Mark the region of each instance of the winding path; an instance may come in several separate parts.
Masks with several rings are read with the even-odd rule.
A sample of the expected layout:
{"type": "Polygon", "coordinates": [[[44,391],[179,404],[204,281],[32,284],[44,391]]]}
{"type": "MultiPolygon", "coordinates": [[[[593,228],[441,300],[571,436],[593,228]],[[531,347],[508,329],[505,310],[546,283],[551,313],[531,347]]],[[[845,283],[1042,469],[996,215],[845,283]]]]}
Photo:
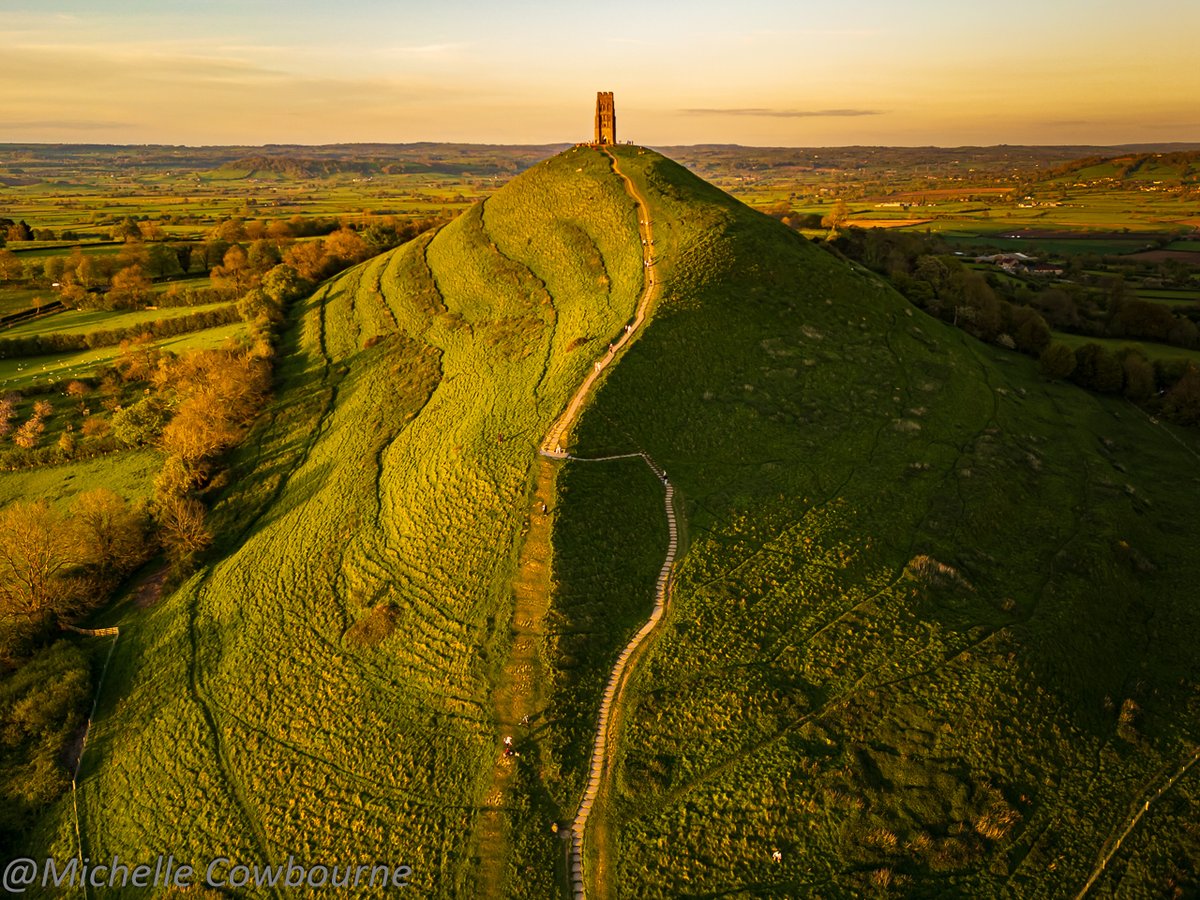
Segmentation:
{"type": "Polygon", "coordinates": [[[593,458],[572,457],[563,447],[592,387],[622,349],[636,337],[660,291],[660,283],[654,270],[652,225],[646,200],[634,183],[620,169],[615,154],[603,148],[612,161],[613,172],[623,180],[627,191],[637,204],[639,219],[639,235],[643,245],[643,264],[646,275],[644,288],[633,319],[603,357],[597,361],[543,441],[539,452],[546,457],[584,462],[599,462],[640,457],[662,482],[665,489],[664,503],[669,535],[668,549],[656,583],[653,609],[647,621],[625,646],[611,672],[600,703],[597,731],[590,758],[586,785],[581,802],[569,831],[569,875],[573,897],[579,900],[586,898],[584,871],[584,840],[589,817],[599,794],[604,773],[608,763],[611,738],[610,716],[631,671],[630,660],[642,644],[656,629],[664,614],[671,583],[671,572],[678,549],[678,532],[673,489],[664,470],[645,452],[593,458]]]}
{"type": "Polygon", "coordinates": [[[573,895],[578,900],[584,900],[586,893],[584,877],[583,850],[587,822],[600,790],[602,777],[607,764],[611,734],[609,724],[611,709],[618,700],[630,670],[629,663],[632,656],[657,627],[664,614],[671,581],[671,572],[678,549],[678,534],[674,500],[674,490],[665,473],[645,452],[616,456],[594,458],[566,457],[580,462],[599,462],[640,456],[665,485],[665,507],[669,536],[668,549],[655,586],[654,606],[647,621],[625,646],[610,674],[600,705],[597,732],[590,759],[587,782],[582,800],[570,830],[570,849],[569,870],[573,895]]]}
{"type": "Polygon", "coordinates": [[[571,428],[574,424],[593,385],[621,350],[631,342],[645,321],[646,315],[660,291],[660,285],[653,266],[653,230],[646,201],[636,186],[620,169],[615,156],[609,150],[603,150],[611,159],[614,173],[623,180],[627,191],[637,204],[639,219],[639,236],[643,243],[643,262],[646,275],[644,288],[633,319],[603,357],[596,362],[544,439],[540,449],[542,456],[565,460],[569,456],[563,448],[571,428]]]}

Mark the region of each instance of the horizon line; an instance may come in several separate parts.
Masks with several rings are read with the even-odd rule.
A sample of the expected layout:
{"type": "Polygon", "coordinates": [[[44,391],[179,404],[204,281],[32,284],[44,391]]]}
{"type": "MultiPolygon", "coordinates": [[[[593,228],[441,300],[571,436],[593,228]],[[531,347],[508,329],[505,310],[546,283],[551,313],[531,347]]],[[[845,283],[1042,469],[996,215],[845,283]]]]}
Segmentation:
{"type": "MultiPolygon", "coordinates": [[[[290,142],[193,144],[168,142],[109,142],[30,140],[0,140],[0,147],[50,147],[240,149],[365,147],[457,146],[543,149],[551,147],[572,147],[585,142],[567,140],[525,143],[505,143],[490,141],[421,140],[415,141],[351,141],[312,143],[290,142]]],[[[951,150],[1011,148],[1050,149],[1103,149],[1126,150],[1138,148],[1200,148],[1200,139],[1195,140],[1137,141],[1118,143],[1037,143],[945,144],[925,143],[907,144],[867,143],[786,145],[782,144],[745,144],[721,141],[688,143],[627,144],[648,149],[721,147],[753,150],[868,149],[928,149],[951,150]]]]}

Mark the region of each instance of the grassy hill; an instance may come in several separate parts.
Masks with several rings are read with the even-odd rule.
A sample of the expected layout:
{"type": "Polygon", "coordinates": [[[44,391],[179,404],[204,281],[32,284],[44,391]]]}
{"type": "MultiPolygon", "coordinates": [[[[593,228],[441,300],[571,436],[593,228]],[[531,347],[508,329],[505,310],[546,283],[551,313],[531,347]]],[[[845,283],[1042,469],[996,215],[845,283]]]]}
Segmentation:
{"type": "MultiPolygon", "coordinates": [[[[1033,365],[922,315],[886,286],[653,153],[625,146],[616,153],[649,202],[664,293],[651,323],[606,377],[575,433],[577,456],[646,450],[667,469],[682,504],[685,545],[665,626],[636,667],[622,711],[615,784],[589,826],[588,863],[602,895],[1057,896],[1079,892],[1118,837],[1123,843],[1095,882],[1095,896],[1157,896],[1198,888],[1200,765],[1187,768],[1200,741],[1200,667],[1195,661],[1196,438],[1147,421],[1135,408],[1040,379],[1033,365]]],[[[523,897],[557,897],[562,845],[550,832],[578,803],[600,694],[614,658],[645,616],[666,540],[660,485],[635,461],[564,465],[553,514],[552,600],[542,649],[548,705],[525,733],[508,809],[516,830],[498,870],[479,861],[494,850],[480,835],[500,743],[492,697],[512,644],[513,588],[539,441],[578,383],[632,314],[644,277],[634,207],[604,154],[579,148],[539,164],[446,227],[345,273],[295,309],[276,403],[238,458],[234,485],[213,513],[221,541],[209,564],[154,608],[111,612],[121,629],[79,788],[85,853],[139,860],[169,849],[177,858],[408,864],[423,896],[474,896],[499,889],[523,897]]],[[[75,854],[70,799],[46,819],[36,849],[75,854]]]]}
{"type": "MultiPolygon", "coordinates": [[[[643,281],[633,204],[601,153],[579,151],[538,166],[446,228],[347,272],[297,308],[277,403],[245,448],[233,490],[213,514],[225,542],[216,559],[157,607],[119,615],[122,632],[89,748],[80,791],[85,853],[135,858],[162,846],[195,861],[218,852],[231,858],[380,861],[413,866],[412,883],[428,896],[463,896],[472,893],[474,829],[499,748],[489,696],[509,641],[510,586],[536,445],[596,356],[630,316],[643,281]]],[[[69,799],[46,839],[65,857],[74,854],[69,799]]]]}
{"type": "MultiPolygon", "coordinates": [[[[843,896],[890,892],[912,896],[1064,896],[1082,889],[1104,854],[1131,823],[1135,825],[1092,888],[1095,896],[1166,896],[1198,887],[1200,765],[1171,781],[1200,745],[1200,669],[1190,648],[1200,615],[1194,603],[1196,436],[1165,431],[1130,406],[1039,379],[1031,362],[987,347],[912,309],[894,292],[650,153],[621,149],[622,164],[644,187],[655,223],[664,294],[656,319],[604,385],[579,427],[579,453],[590,456],[642,446],[664,465],[685,502],[691,545],[680,564],[668,624],[633,683],[609,820],[612,896],[843,896]]],[[[624,534],[604,546],[562,527],[555,559],[564,584],[605,550],[615,566],[625,545],[655,539],[657,523],[647,521],[639,538],[624,534]]],[[[560,522],[589,521],[593,504],[570,501],[596,473],[566,470],[560,522]]]]}

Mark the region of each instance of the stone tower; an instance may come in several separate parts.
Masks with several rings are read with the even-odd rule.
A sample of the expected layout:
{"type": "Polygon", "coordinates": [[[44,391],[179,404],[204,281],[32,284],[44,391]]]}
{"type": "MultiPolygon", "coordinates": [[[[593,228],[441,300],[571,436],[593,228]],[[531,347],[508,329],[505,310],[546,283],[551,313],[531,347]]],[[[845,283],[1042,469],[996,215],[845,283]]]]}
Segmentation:
{"type": "Polygon", "coordinates": [[[616,121],[614,100],[612,92],[598,92],[597,99],[595,121],[595,143],[599,145],[611,145],[616,144],[616,121]]]}

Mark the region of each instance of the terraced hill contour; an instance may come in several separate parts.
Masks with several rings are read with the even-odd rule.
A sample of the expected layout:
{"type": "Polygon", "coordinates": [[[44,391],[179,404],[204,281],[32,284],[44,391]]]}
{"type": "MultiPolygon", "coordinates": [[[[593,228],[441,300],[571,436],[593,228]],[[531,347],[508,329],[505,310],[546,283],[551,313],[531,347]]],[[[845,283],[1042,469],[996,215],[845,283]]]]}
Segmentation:
{"type": "MultiPolygon", "coordinates": [[[[228,553],[122,631],[80,788],[85,854],[135,859],[156,847],[174,848],[177,859],[203,859],[215,852],[233,859],[387,861],[413,866],[412,884],[435,897],[471,894],[477,873],[476,832],[499,746],[491,693],[510,646],[511,589],[536,447],[573,390],[630,318],[642,287],[643,265],[633,204],[604,154],[580,151],[543,163],[438,233],[358,267],[318,291],[297,310],[281,391],[270,421],[252,437],[235,490],[215,515],[226,527],[228,553]]],[[[57,848],[72,856],[68,807],[58,821],[57,848]]]]}
{"type": "MultiPolygon", "coordinates": [[[[650,208],[662,297],[640,336],[604,375],[573,434],[575,456],[647,453],[670,474],[681,533],[674,592],[660,631],[629,671],[623,700],[606,721],[616,749],[583,846],[589,896],[955,894],[978,896],[1153,895],[1196,887],[1200,677],[1195,660],[1195,440],[1148,421],[1131,407],[1040,380],[1029,361],[982,345],[909,307],[897,294],[648,150],[614,148],[650,208]]],[[[298,308],[278,403],[242,460],[242,477],[216,514],[227,536],[223,555],[156,608],[126,616],[80,787],[82,831],[89,856],[137,858],[164,846],[180,857],[408,863],[424,896],[560,896],[567,889],[565,843],[550,827],[569,823],[584,791],[600,700],[616,659],[649,615],[668,538],[659,483],[641,461],[563,465],[544,514],[531,495],[537,446],[578,385],[633,315],[644,273],[635,208],[603,153],[579,148],[539,165],[441,231],[350,271],[298,308]],[[511,658],[514,581],[551,593],[535,622],[519,624],[536,650],[538,705],[516,735],[519,754],[496,800],[496,769],[511,658]],[[543,568],[523,581],[531,552],[543,568]]],[[[64,856],[74,851],[68,806],[42,837],[64,856]]]]}

